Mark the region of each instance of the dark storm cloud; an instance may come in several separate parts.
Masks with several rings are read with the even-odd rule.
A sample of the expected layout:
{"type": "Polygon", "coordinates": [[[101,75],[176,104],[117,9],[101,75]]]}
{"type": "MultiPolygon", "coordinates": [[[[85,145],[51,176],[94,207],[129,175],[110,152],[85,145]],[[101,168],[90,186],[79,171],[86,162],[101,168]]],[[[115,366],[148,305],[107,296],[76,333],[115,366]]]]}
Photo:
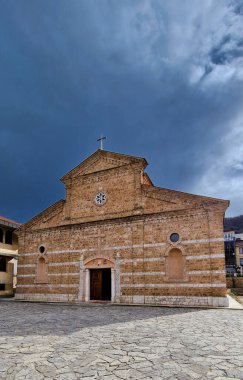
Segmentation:
{"type": "Polygon", "coordinates": [[[232,41],[231,37],[230,35],[226,35],[220,44],[212,49],[210,53],[210,55],[212,63],[217,64],[223,65],[224,64],[229,63],[233,60],[243,56],[243,47],[242,40],[236,41],[232,41]],[[232,49],[232,43],[234,47],[232,49]]]}
{"type": "Polygon", "coordinates": [[[243,15],[243,4],[241,0],[235,0],[237,1],[232,1],[231,6],[232,7],[234,12],[239,15],[243,15]]]}
{"type": "MultiPolygon", "coordinates": [[[[241,1],[233,2],[220,1],[212,6],[211,1],[199,2],[185,1],[182,7],[180,2],[141,1],[53,0],[26,0],[19,2],[10,0],[1,2],[0,25],[0,98],[1,197],[0,214],[24,221],[64,195],[63,186],[57,182],[60,177],[97,148],[96,139],[102,131],[107,135],[107,149],[124,153],[146,156],[150,165],[148,170],[156,185],[228,198],[228,194],[217,187],[213,189],[207,179],[211,176],[210,171],[216,163],[222,162],[227,154],[227,165],[231,166],[231,157],[228,147],[223,138],[233,129],[237,132],[242,115],[242,66],[241,1]]],[[[220,167],[215,174],[218,183],[222,183],[226,171],[220,167]]]]}

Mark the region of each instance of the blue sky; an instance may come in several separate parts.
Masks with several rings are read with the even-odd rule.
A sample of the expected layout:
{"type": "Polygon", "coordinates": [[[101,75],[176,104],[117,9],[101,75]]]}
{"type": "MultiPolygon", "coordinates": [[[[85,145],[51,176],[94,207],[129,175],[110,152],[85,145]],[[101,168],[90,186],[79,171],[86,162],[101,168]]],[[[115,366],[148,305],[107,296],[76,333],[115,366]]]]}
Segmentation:
{"type": "Polygon", "coordinates": [[[243,1],[179,0],[128,0],[1,0],[0,27],[0,138],[1,158],[0,215],[24,222],[64,196],[64,188],[58,179],[98,148],[97,139],[101,132],[107,136],[106,149],[113,151],[145,157],[149,162],[148,173],[157,186],[232,200],[228,215],[243,214],[243,1]]]}

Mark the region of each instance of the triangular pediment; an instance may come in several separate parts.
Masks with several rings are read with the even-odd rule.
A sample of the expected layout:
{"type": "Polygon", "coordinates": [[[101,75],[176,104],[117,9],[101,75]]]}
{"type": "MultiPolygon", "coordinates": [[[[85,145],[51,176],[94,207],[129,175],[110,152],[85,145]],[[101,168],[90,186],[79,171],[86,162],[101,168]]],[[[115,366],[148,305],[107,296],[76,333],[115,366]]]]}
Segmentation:
{"type": "Polygon", "coordinates": [[[79,168],[78,172],[74,173],[77,175],[84,175],[106,170],[113,168],[122,166],[128,164],[124,160],[120,160],[114,159],[107,157],[102,157],[98,156],[100,157],[96,157],[96,160],[93,160],[85,165],[79,168]]]}
{"type": "Polygon", "coordinates": [[[61,178],[61,181],[65,183],[65,181],[69,180],[70,178],[74,178],[81,175],[85,175],[115,168],[120,167],[126,165],[139,163],[144,168],[148,165],[144,158],[126,155],[121,154],[102,150],[98,150],[61,178]]]}

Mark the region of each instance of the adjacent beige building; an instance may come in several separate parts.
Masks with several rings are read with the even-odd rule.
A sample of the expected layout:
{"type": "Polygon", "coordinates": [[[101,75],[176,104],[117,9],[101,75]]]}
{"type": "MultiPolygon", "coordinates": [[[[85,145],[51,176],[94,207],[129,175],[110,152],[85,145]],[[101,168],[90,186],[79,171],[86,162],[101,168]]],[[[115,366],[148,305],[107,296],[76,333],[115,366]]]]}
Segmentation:
{"type": "Polygon", "coordinates": [[[56,203],[19,228],[19,254],[17,299],[26,300],[85,302],[106,301],[121,303],[176,305],[206,305],[227,306],[223,230],[223,220],[228,201],[190,194],[154,186],[145,170],[147,162],[144,158],[120,154],[102,150],[98,150],[61,179],[66,189],[66,198],[56,203]]]}
{"type": "Polygon", "coordinates": [[[14,232],[16,228],[17,228],[21,225],[16,222],[6,218],[0,216],[0,296],[12,296],[15,288],[16,288],[17,276],[17,268],[18,246],[18,241],[17,236],[14,232]]]}
{"type": "MultiPolygon", "coordinates": [[[[235,248],[236,262],[236,266],[238,267],[242,267],[243,269],[243,233],[238,233],[236,234],[235,235],[235,248]]],[[[242,273],[242,270],[241,271],[242,273]]]]}

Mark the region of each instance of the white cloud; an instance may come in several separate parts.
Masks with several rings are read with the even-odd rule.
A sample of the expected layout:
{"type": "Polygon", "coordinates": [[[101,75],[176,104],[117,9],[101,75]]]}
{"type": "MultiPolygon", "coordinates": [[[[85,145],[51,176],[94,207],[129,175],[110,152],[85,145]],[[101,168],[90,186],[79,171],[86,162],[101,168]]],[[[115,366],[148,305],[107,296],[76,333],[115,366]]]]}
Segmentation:
{"type": "MultiPolygon", "coordinates": [[[[224,83],[234,78],[239,81],[243,79],[242,66],[243,46],[241,48],[243,32],[243,16],[235,12],[235,2],[222,0],[216,1],[207,0],[196,2],[185,0],[182,7],[181,1],[164,2],[158,1],[145,1],[121,2],[118,7],[119,12],[114,13],[114,20],[107,26],[112,34],[112,44],[116,43],[124,54],[125,60],[134,66],[142,66],[153,69],[159,76],[165,66],[183,68],[190,84],[195,85],[202,80],[208,85],[216,83],[224,83]]],[[[107,33],[106,27],[103,32],[107,33]]]]}
{"type": "Polygon", "coordinates": [[[192,191],[198,194],[203,194],[214,197],[230,200],[231,204],[227,214],[232,216],[236,215],[243,214],[243,113],[235,120],[233,125],[229,125],[229,132],[224,136],[219,137],[221,146],[221,154],[216,155],[212,154],[209,160],[208,168],[204,173],[200,180],[193,187],[192,191]]]}
{"type": "Polygon", "coordinates": [[[214,65],[212,66],[212,70],[206,78],[202,85],[204,88],[209,86],[211,85],[222,84],[226,83],[232,79],[237,75],[237,71],[235,66],[234,68],[234,65],[214,65]]]}

